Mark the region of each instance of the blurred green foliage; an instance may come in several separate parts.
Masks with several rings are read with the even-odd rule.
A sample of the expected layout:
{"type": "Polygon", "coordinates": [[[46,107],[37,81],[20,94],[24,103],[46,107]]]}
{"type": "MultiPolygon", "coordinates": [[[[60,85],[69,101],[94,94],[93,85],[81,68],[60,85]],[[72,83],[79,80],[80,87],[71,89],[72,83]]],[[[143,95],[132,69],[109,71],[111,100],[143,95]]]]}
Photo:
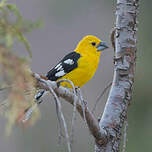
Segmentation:
{"type": "Polygon", "coordinates": [[[42,24],[42,22],[40,20],[35,22],[32,22],[28,20],[23,19],[18,9],[15,4],[10,4],[5,1],[7,0],[2,0],[0,4],[0,40],[0,44],[2,44],[8,48],[12,48],[15,40],[17,40],[24,44],[30,56],[31,57],[32,57],[32,53],[30,50],[30,46],[28,42],[23,33],[28,32],[29,32],[34,28],[40,27],[42,24]]]}
{"type": "MultiPolygon", "coordinates": [[[[151,99],[152,83],[151,78],[152,72],[151,68],[152,62],[151,58],[152,56],[152,48],[151,44],[152,40],[151,27],[152,27],[151,12],[152,1],[148,0],[144,1],[140,1],[140,5],[138,17],[139,24],[138,25],[137,46],[138,44],[137,57],[137,65],[136,69],[134,91],[133,96],[129,110],[129,117],[128,115],[129,122],[128,133],[127,152],[152,152],[151,144],[152,132],[151,133],[152,123],[151,117],[152,113],[152,106],[151,99]]],[[[31,32],[33,28],[37,27],[41,24],[39,21],[31,24],[31,21],[23,20],[19,12],[13,4],[10,9],[5,5],[8,5],[5,0],[0,2],[0,22],[2,21],[1,19],[9,18],[9,23],[7,28],[3,28],[0,24],[0,44],[8,47],[13,48],[13,45],[16,40],[28,45],[25,47],[29,48],[29,45],[26,39],[24,43],[25,36],[24,38],[23,32],[31,32]],[[10,19],[10,12],[14,19],[12,22],[12,16],[10,19]],[[19,37],[19,33],[15,31],[19,31],[22,33],[19,37]],[[4,14],[4,11],[9,13],[4,14]],[[13,31],[8,31],[13,28],[13,31]],[[14,25],[16,28],[14,32],[14,25]],[[17,35],[14,36],[15,32],[17,35]]],[[[15,144],[19,147],[21,144],[21,148],[17,151],[23,150],[27,148],[29,152],[32,148],[32,151],[50,151],[50,147],[52,147],[58,143],[54,143],[54,137],[57,133],[52,128],[56,128],[54,124],[51,124],[52,129],[53,131],[49,135],[48,131],[42,132],[43,128],[45,130],[50,129],[50,123],[52,120],[51,118],[53,117],[53,122],[57,120],[52,115],[48,116],[51,113],[48,113],[47,117],[43,117],[41,121],[38,126],[44,126],[42,127],[36,127],[26,134],[26,139],[25,137],[23,141],[23,136],[20,137],[15,144]],[[40,150],[40,146],[44,148],[40,150]],[[42,137],[41,141],[39,137],[42,137]],[[33,142],[33,137],[35,139],[33,142]]],[[[85,0],[77,2],[77,1],[66,0],[62,1],[57,0],[51,0],[46,4],[50,4],[49,9],[50,7],[49,13],[57,18],[58,22],[61,26],[65,23],[66,24],[68,19],[74,18],[73,15],[77,16],[84,15],[87,12],[86,9],[90,9],[91,4],[87,2],[91,0],[85,0]]],[[[85,144],[85,138],[87,135],[83,133],[84,141],[81,146],[76,146],[76,150],[81,149],[81,150],[91,144],[85,144]]],[[[105,0],[104,3],[109,3],[109,5],[105,6],[108,11],[108,8],[115,10],[115,7],[111,5],[111,0],[107,1],[105,0]]],[[[44,112],[48,108],[49,112],[51,107],[46,106],[44,112]]],[[[94,4],[100,1],[99,0],[91,2],[94,4]]],[[[92,150],[93,144],[89,148],[92,150]]],[[[24,4],[29,2],[23,1],[24,4]]],[[[4,21],[8,24],[7,20],[4,21]]],[[[100,15],[105,15],[106,11],[105,13],[100,15]]],[[[0,75],[1,73],[1,67],[0,69],[0,75]]],[[[27,61],[25,58],[22,59],[27,61]]],[[[51,18],[47,18],[48,20],[51,18]]]]}
{"type": "MultiPolygon", "coordinates": [[[[33,104],[34,97],[35,93],[34,81],[29,67],[29,60],[32,56],[32,53],[30,49],[30,46],[27,40],[24,35],[25,32],[29,32],[30,31],[34,28],[38,27],[42,24],[41,23],[40,21],[34,22],[28,21],[22,18],[22,17],[19,11],[16,6],[17,5],[7,3],[7,1],[6,0],[2,0],[0,3],[0,73],[1,77],[0,86],[2,87],[7,86],[10,88],[9,91],[7,98],[0,105],[0,112],[4,111],[3,112],[8,119],[9,124],[7,126],[7,133],[10,133],[11,128],[14,123],[20,123],[24,116],[24,110],[29,107],[29,105],[33,104]],[[24,57],[16,55],[13,51],[14,47],[14,44],[18,42],[23,43],[26,48],[27,52],[29,53],[29,57],[24,57]]],[[[35,111],[35,117],[33,117],[34,121],[38,115],[37,111],[35,111]]],[[[32,123],[35,121],[30,122],[32,123]]]]}

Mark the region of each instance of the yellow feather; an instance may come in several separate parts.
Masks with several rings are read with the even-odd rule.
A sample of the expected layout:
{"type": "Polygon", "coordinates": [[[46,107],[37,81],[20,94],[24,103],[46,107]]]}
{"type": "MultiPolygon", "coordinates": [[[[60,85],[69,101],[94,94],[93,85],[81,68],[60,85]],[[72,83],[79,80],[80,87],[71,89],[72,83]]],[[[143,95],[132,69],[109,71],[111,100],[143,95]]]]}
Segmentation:
{"type": "MultiPolygon", "coordinates": [[[[81,87],[89,81],[94,75],[97,69],[99,63],[101,51],[97,51],[97,48],[91,45],[93,42],[97,44],[98,44],[102,41],[95,36],[89,35],[85,37],[79,42],[79,43],[74,51],[80,54],[81,56],[78,61],[78,67],[72,71],[61,78],[58,80],[62,79],[66,79],[71,80],[76,87],[81,87]]],[[[71,88],[71,85],[67,82],[62,82],[61,85],[65,87],[71,88]]]]}

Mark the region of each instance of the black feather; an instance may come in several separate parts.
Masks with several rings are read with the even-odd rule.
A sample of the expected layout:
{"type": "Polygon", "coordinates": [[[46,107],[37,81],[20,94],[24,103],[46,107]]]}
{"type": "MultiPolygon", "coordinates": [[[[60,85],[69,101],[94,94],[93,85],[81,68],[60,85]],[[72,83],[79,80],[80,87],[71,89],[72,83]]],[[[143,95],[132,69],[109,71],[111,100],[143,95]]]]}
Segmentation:
{"type": "Polygon", "coordinates": [[[70,53],[63,58],[57,65],[48,72],[46,76],[49,80],[54,81],[55,81],[62,77],[62,76],[58,77],[60,76],[55,76],[55,74],[61,71],[64,71],[65,74],[63,76],[75,69],[76,67],[77,69],[78,63],[78,59],[80,58],[80,54],[75,52],[72,52],[70,53]],[[73,62],[73,64],[69,64],[63,62],[69,59],[71,59],[73,62]],[[61,64],[59,65],[63,67],[61,68],[58,70],[59,69],[55,67],[58,65],[61,64]]]}

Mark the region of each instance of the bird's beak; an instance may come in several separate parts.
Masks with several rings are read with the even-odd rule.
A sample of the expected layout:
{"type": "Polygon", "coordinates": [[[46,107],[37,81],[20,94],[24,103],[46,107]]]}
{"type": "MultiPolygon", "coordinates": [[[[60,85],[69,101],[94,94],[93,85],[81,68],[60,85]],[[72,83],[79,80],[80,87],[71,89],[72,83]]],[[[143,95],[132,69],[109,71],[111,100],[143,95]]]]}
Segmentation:
{"type": "Polygon", "coordinates": [[[100,42],[97,46],[97,51],[102,51],[108,48],[108,47],[104,42],[100,42]]]}

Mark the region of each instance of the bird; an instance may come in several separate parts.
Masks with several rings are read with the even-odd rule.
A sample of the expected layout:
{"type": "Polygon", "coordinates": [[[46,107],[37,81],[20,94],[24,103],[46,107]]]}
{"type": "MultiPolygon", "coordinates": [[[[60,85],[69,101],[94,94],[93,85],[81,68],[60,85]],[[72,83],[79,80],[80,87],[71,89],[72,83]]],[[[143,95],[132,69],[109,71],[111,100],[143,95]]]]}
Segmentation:
{"type": "MultiPolygon", "coordinates": [[[[97,37],[92,35],[88,35],[84,37],[83,37],[74,50],[65,56],[63,58],[58,64],[49,70],[45,76],[40,75],[41,79],[49,80],[58,82],[58,81],[63,79],[70,80],[76,88],[80,88],[86,84],[94,75],[98,67],[100,59],[100,56],[103,50],[107,49],[108,47],[105,42],[104,42],[97,37]]],[[[44,96],[47,91],[43,90],[40,90],[35,96],[35,105],[39,105],[44,100],[40,100],[41,97],[44,96]]],[[[25,123],[30,117],[33,111],[33,110],[36,106],[32,107],[28,107],[24,112],[25,115],[23,120],[21,121],[25,123]]],[[[62,86],[68,88],[72,88],[71,84],[68,82],[64,81],[59,84],[62,86]]]]}
{"type": "MultiPolygon", "coordinates": [[[[49,80],[54,81],[62,80],[60,79],[66,79],[72,81],[75,87],[79,87],[80,88],[86,84],[94,75],[98,67],[100,59],[101,52],[106,49],[108,48],[108,47],[105,42],[104,42],[97,37],[92,35],[88,35],[84,37],[83,37],[74,50],[65,56],[63,58],[57,65],[50,69],[48,73],[44,76],[49,80]]],[[[37,93],[35,97],[36,100],[39,100],[45,92],[45,90],[43,90],[37,93]]],[[[60,85],[64,87],[71,88],[71,84],[70,84],[67,82],[61,82],[60,85]]]]}

